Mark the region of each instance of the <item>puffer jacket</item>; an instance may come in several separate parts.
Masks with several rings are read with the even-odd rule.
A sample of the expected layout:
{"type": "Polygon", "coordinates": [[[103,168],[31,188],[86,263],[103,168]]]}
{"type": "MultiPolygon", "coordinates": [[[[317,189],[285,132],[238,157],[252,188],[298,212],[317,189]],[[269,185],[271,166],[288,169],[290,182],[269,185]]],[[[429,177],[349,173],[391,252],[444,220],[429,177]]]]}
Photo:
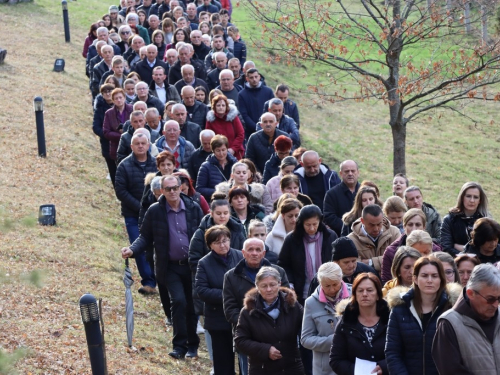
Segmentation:
{"type": "MultiPolygon", "coordinates": [[[[179,136],[178,142],[180,143],[179,152],[181,162],[179,167],[186,169],[188,168],[189,160],[194,152],[195,150],[194,146],[182,136],[179,136]]],[[[160,136],[162,137],[158,138],[155,144],[157,147],[159,153],[165,150],[169,151],[170,150],[166,147],[165,136],[160,136]]]]}
{"type": "Polygon", "coordinates": [[[229,148],[234,149],[234,156],[239,160],[243,157],[245,152],[244,143],[244,137],[245,135],[244,130],[238,115],[238,111],[235,106],[229,104],[229,111],[224,118],[217,117],[213,110],[207,111],[205,129],[213,130],[216,134],[220,134],[226,136],[228,140],[229,148]]]}
{"type": "Polygon", "coordinates": [[[216,190],[216,186],[222,182],[230,180],[231,171],[232,167],[238,160],[228,152],[227,157],[227,163],[223,169],[214,154],[209,155],[204,163],[200,166],[196,180],[196,190],[202,194],[209,202],[212,195],[216,190]]]}
{"type": "Polygon", "coordinates": [[[144,187],[144,180],[147,174],[153,172],[157,172],[156,160],[148,153],[148,157],[144,166],[141,165],[133,153],[127,157],[118,165],[116,174],[115,185],[115,192],[117,197],[121,203],[121,214],[125,217],[132,217],[139,218],[141,203],[144,187]]]}
{"type": "Polygon", "coordinates": [[[270,178],[266,184],[266,189],[270,195],[271,199],[273,203],[277,201],[281,196],[283,194],[280,187],[280,182],[283,177],[283,176],[280,171],[276,176],[270,178]]]}
{"type": "Polygon", "coordinates": [[[384,300],[377,301],[377,314],[380,318],[370,346],[364,332],[359,329],[359,312],[354,309],[347,299],[338,303],[336,310],[338,316],[340,320],[336,326],[330,353],[330,365],[337,375],[353,375],[355,366],[356,358],[378,363],[384,374],[389,374],[384,352],[386,341],[386,334],[389,315],[389,308],[387,302],[384,300]]]}
{"type": "Polygon", "coordinates": [[[354,243],[358,251],[359,259],[372,259],[374,268],[379,272],[381,271],[383,254],[386,248],[401,236],[399,229],[391,225],[388,219],[384,215],[383,222],[383,233],[379,236],[376,247],[372,240],[363,233],[361,219],[357,219],[352,225],[352,231],[348,236],[354,243]]]}
{"type": "MultiPolygon", "coordinates": [[[[336,309],[332,308],[326,301],[326,299],[319,286],[312,295],[305,300],[304,313],[302,326],[301,343],[303,347],[313,351],[313,374],[331,375],[335,375],[329,364],[329,356],[335,327],[337,323],[336,309]]],[[[342,281],[341,288],[338,293],[337,299],[342,300],[349,297],[350,293],[346,285],[342,281]]]]}
{"type": "Polygon", "coordinates": [[[241,312],[236,329],[235,338],[236,347],[239,352],[248,356],[249,364],[249,375],[274,375],[280,373],[290,375],[304,375],[304,370],[297,343],[297,337],[301,329],[303,309],[298,302],[294,291],[290,289],[281,287],[278,295],[280,312],[276,321],[263,310],[264,306],[256,288],[249,291],[246,295],[244,302],[244,307],[241,312]],[[272,345],[281,352],[282,358],[275,360],[269,359],[269,350],[272,345]]]}
{"type": "MultiPolygon", "coordinates": [[[[297,294],[297,298],[302,305],[304,301],[304,289],[306,281],[306,261],[305,248],[303,238],[298,236],[294,232],[290,232],[286,237],[279,255],[278,265],[282,267],[286,271],[290,284],[292,284],[297,294]]],[[[318,230],[323,232],[323,237],[321,251],[321,264],[331,261],[332,255],[332,243],[337,237],[334,231],[320,225],[318,230]]]]}
{"type": "MultiPolygon", "coordinates": [[[[403,233],[403,235],[386,248],[383,254],[382,260],[382,264],[381,275],[382,283],[386,283],[393,278],[391,271],[393,261],[395,254],[400,246],[406,246],[406,241],[407,235],[403,233]]],[[[441,247],[433,242],[432,247],[432,252],[441,251],[441,247]]]]}
{"type": "MultiPolygon", "coordinates": [[[[250,223],[251,220],[255,220],[262,221],[265,215],[265,207],[259,204],[248,204],[247,211],[247,218],[246,216],[245,222],[242,223],[245,231],[245,237],[248,237],[248,230],[250,223]]],[[[232,207],[231,210],[231,214],[235,219],[236,220],[241,222],[236,212],[232,207]]],[[[267,248],[266,251],[267,253],[267,248]]]]}
{"type": "MultiPolygon", "coordinates": [[[[189,264],[193,274],[196,272],[199,260],[209,253],[210,251],[205,242],[205,231],[216,224],[210,214],[203,217],[190,242],[189,251],[189,264]]],[[[232,217],[230,217],[226,227],[230,230],[231,234],[230,248],[238,250],[242,250],[245,238],[243,225],[232,217]]]]}
{"type": "MultiPolygon", "coordinates": [[[[300,147],[301,143],[299,132],[296,124],[294,120],[290,117],[284,114],[283,114],[278,124],[277,129],[278,129],[288,134],[289,138],[293,141],[293,149],[300,147]]],[[[256,131],[262,130],[260,122],[258,122],[256,126],[256,131]]]]}
{"type": "Polygon", "coordinates": [[[460,252],[454,248],[454,244],[466,245],[471,239],[470,235],[475,221],[483,217],[478,211],[471,217],[467,217],[462,213],[455,213],[451,212],[444,217],[441,227],[441,244],[443,251],[447,252],[454,257],[460,252]]]}
{"type": "Polygon", "coordinates": [[[223,305],[223,285],[225,273],[236,266],[243,258],[242,251],[230,248],[226,256],[226,260],[224,260],[212,250],[198,262],[197,270],[195,278],[195,292],[204,303],[204,328],[208,330],[225,330],[230,331],[232,328],[230,323],[225,319],[223,305]]]}
{"type": "Polygon", "coordinates": [[[436,329],[437,320],[440,315],[452,307],[460,295],[462,288],[460,284],[450,283],[440,297],[438,304],[431,317],[424,332],[421,321],[413,305],[414,290],[403,287],[397,287],[390,290],[387,296],[387,300],[391,309],[388,326],[385,352],[387,364],[390,374],[407,375],[439,375],[432,357],[432,344],[436,329]]]}
{"type": "MultiPolygon", "coordinates": [[[[227,320],[229,322],[235,327],[237,323],[246,293],[250,290],[255,287],[254,281],[249,277],[245,271],[245,259],[242,259],[236,266],[224,275],[223,297],[224,307],[224,313],[227,320]]],[[[279,266],[271,264],[265,257],[261,262],[261,267],[265,266],[274,268],[280,273],[281,279],[281,286],[284,287],[289,288],[289,283],[285,271],[279,266]]]]}
{"type": "MultiPolygon", "coordinates": [[[[186,107],[187,112],[188,120],[199,125],[201,129],[205,129],[206,119],[207,114],[209,110],[208,106],[201,102],[195,99],[195,104],[191,107],[186,107]]],[[[180,102],[185,105],[184,101],[180,102]]]]}
{"type": "MultiPolygon", "coordinates": [[[[146,250],[150,247],[154,247],[155,271],[155,276],[158,283],[166,286],[166,274],[169,258],[169,251],[170,245],[167,214],[166,209],[166,198],[162,195],[158,201],[151,206],[146,213],[143,223],[140,229],[140,236],[130,247],[135,256],[146,250]]],[[[201,209],[192,199],[181,193],[180,198],[184,203],[186,209],[185,211],[187,226],[188,238],[191,239],[203,216],[201,209]]]]}
{"type": "MultiPolygon", "coordinates": [[[[247,81],[241,84],[235,81],[235,84],[244,85],[244,89],[238,93],[238,108],[243,118],[245,129],[245,138],[248,139],[256,130],[256,125],[259,120],[262,113],[262,109],[265,102],[275,97],[272,89],[268,87],[261,81],[257,88],[250,87],[247,81]]],[[[261,172],[264,169],[260,169],[261,172]]]]}
{"type": "Polygon", "coordinates": [[[103,125],[106,111],[113,107],[105,101],[101,94],[98,94],[94,102],[94,114],[92,127],[94,134],[98,135],[101,146],[101,152],[102,156],[106,158],[110,158],[109,149],[109,140],[105,138],[104,133],[103,125]]]}
{"type": "Polygon", "coordinates": [[[424,202],[422,206],[422,210],[426,216],[426,230],[432,237],[434,242],[438,244],[440,243],[441,227],[442,223],[441,218],[438,212],[433,206],[429,204],[424,202]]]}
{"type": "MultiPolygon", "coordinates": [[[[280,174],[280,170],[281,160],[278,156],[276,152],[274,152],[271,156],[266,162],[264,167],[263,176],[263,183],[267,185],[268,182],[274,177],[279,175],[280,174]]],[[[279,184],[278,187],[279,189],[279,184]]]]}
{"type": "MultiPolygon", "coordinates": [[[[273,207],[272,201],[264,185],[260,183],[254,182],[245,186],[249,192],[250,196],[250,203],[263,205],[265,209],[265,213],[268,214],[272,211],[273,207]]],[[[222,182],[216,185],[215,191],[223,193],[228,196],[230,188],[233,186],[232,181],[227,182],[222,182]]]]}

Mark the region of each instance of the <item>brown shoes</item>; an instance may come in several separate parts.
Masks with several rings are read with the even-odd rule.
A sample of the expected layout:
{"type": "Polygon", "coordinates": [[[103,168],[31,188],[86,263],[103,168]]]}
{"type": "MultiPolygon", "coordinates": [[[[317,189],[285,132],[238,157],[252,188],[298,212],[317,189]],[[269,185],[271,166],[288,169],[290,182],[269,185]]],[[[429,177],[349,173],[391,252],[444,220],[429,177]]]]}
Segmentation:
{"type": "Polygon", "coordinates": [[[139,293],[145,295],[153,295],[157,293],[157,292],[156,288],[151,287],[146,285],[147,286],[143,286],[140,288],[138,290],[139,293]]]}

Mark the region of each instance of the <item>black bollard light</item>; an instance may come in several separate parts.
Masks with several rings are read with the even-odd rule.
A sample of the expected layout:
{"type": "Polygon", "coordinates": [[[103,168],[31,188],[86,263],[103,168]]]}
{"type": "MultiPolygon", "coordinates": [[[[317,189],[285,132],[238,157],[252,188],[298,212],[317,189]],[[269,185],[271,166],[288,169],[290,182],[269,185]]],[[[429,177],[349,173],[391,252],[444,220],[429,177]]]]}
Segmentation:
{"type": "Polygon", "coordinates": [[[101,333],[98,307],[96,298],[90,294],[84,294],[79,301],[82,319],[85,329],[86,336],[92,372],[93,375],[103,375],[107,374],[105,363],[103,342],[101,333]]]}
{"type": "Polygon", "coordinates": [[[68,7],[67,2],[66,0],[62,0],[63,19],[64,23],[65,40],[66,42],[70,42],[70,33],[69,26],[68,7]]]}
{"type": "Polygon", "coordinates": [[[44,127],[43,110],[44,108],[43,103],[43,99],[40,97],[35,97],[33,102],[36,120],[37,139],[38,147],[38,155],[41,157],[46,157],[46,153],[45,136],[44,127]]]}

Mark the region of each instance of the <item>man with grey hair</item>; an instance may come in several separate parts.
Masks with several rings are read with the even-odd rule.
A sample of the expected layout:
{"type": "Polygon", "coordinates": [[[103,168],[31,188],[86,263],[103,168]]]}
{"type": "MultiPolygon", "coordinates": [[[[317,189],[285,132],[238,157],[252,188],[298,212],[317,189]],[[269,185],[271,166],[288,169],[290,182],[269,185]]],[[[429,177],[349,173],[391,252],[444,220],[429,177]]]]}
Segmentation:
{"type": "Polygon", "coordinates": [[[139,34],[142,38],[143,38],[146,45],[148,45],[151,43],[147,29],[139,24],[139,18],[138,14],[134,13],[129,13],[126,17],[125,23],[129,25],[129,26],[138,28],[139,34]]]}
{"type": "Polygon", "coordinates": [[[176,49],[167,49],[165,53],[165,60],[169,68],[169,69],[177,62],[178,58],[178,53],[176,49]]]}
{"type": "Polygon", "coordinates": [[[212,56],[214,68],[207,74],[206,82],[210,90],[215,89],[220,83],[219,76],[222,70],[226,69],[228,60],[224,52],[215,52],[212,56]]]}
{"type": "Polygon", "coordinates": [[[427,222],[426,226],[426,230],[431,236],[436,243],[440,244],[441,228],[442,221],[439,214],[435,208],[431,205],[423,201],[423,194],[418,186],[410,186],[405,190],[404,195],[404,199],[405,203],[409,209],[414,208],[420,209],[425,213],[427,222]]]}
{"type": "MultiPolygon", "coordinates": [[[[301,142],[298,128],[295,122],[291,117],[287,116],[284,112],[284,106],[282,101],[278,98],[271,98],[264,106],[263,112],[266,112],[266,104],[268,104],[267,111],[272,113],[276,116],[278,123],[277,129],[284,131],[292,140],[294,149],[300,147],[301,142]]],[[[260,123],[257,123],[257,130],[260,130],[260,123]]]]}
{"type": "MultiPolygon", "coordinates": [[[[160,21],[159,17],[157,15],[151,14],[148,19],[149,27],[147,30],[151,40],[153,44],[154,43],[152,35],[154,32],[155,31],[159,29],[160,21]]],[[[164,56],[160,56],[161,58],[164,56]]]]}
{"type": "MultiPolygon", "coordinates": [[[[144,187],[144,176],[148,173],[157,171],[156,161],[149,153],[150,142],[145,134],[134,134],[131,140],[131,145],[132,153],[128,156],[118,165],[115,182],[115,189],[116,195],[121,203],[121,213],[124,218],[130,244],[132,244],[139,236],[139,230],[138,223],[140,207],[140,202],[142,198],[144,187]]],[[[135,254],[136,264],[142,279],[142,287],[138,289],[140,294],[152,294],[156,293],[156,283],[154,274],[146,260],[145,251],[142,251],[135,254]]]]}
{"type": "Polygon", "coordinates": [[[167,72],[168,67],[161,59],[157,58],[158,53],[158,49],[156,45],[153,44],[146,47],[146,58],[141,61],[137,62],[133,70],[138,73],[142,80],[143,81],[150,85],[153,80],[152,76],[153,74],[153,70],[157,67],[162,67],[167,72]]]}
{"type": "Polygon", "coordinates": [[[302,155],[300,163],[302,166],[293,172],[299,177],[300,186],[299,187],[301,193],[309,196],[315,205],[321,208],[323,207],[324,198],[327,191],[340,183],[341,181],[338,175],[335,171],[329,169],[329,167],[322,163],[322,159],[316,151],[312,150],[308,150],[302,155]]]}
{"type": "Polygon", "coordinates": [[[160,100],[149,93],[149,88],[146,83],[141,81],[136,84],[135,90],[136,94],[136,99],[135,97],[134,102],[141,101],[145,102],[148,108],[154,107],[157,108],[161,116],[163,117],[164,111],[164,107],[160,100]]]}
{"type": "Polygon", "coordinates": [[[201,102],[195,99],[195,89],[191,86],[184,86],[181,91],[182,102],[181,103],[185,105],[188,115],[188,120],[199,125],[201,129],[204,129],[206,124],[206,117],[209,110],[208,106],[201,102]]]}
{"type": "Polygon", "coordinates": [[[107,45],[105,41],[98,41],[95,46],[96,50],[96,54],[92,59],[88,60],[87,59],[86,68],[86,72],[87,78],[88,76],[90,80],[89,85],[91,82],[91,78],[93,71],[94,66],[98,64],[98,63],[102,61],[101,48],[107,45]]]}
{"type": "Polygon", "coordinates": [[[181,69],[182,79],[176,82],[174,85],[179,93],[180,95],[182,88],[189,85],[194,88],[201,86],[205,88],[209,92],[208,86],[204,80],[195,77],[195,70],[193,66],[189,64],[182,66],[181,69]]]}
{"type": "MultiPolygon", "coordinates": [[[[262,267],[271,267],[277,271],[281,278],[281,286],[289,288],[289,282],[284,269],[277,265],[271,264],[265,257],[266,251],[264,242],[257,238],[249,238],[244,242],[242,251],[243,255],[243,259],[234,268],[230,270],[224,275],[223,292],[223,307],[226,320],[232,324],[234,330],[238,321],[239,315],[242,308],[245,295],[248,291],[255,287],[255,277],[262,267]]],[[[239,354],[238,356],[240,367],[245,375],[248,373],[248,364],[246,356],[239,354]]]]}
{"type": "Polygon", "coordinates": [[[101,48],[102,61],[95,65],[92,72],[91,77],[91,85],[90,87],[94,98],[99,92],[99,85],[104,74],[109,71],[112,67],[112,62],[114,55],[114,51],[112,46],[106,45],[101,48]]]}
{"type": "Polygon", "coordinates": [[[215,88],[222,90],[221,91],[228,99],[232,99],[237,107],[238,105],[238,94],[242,89],[242,87],[234,85],[234,76],[233,72],[229,69],[222,69],[219,74],[219,79],[220,85],[215,88]]]}
{"type": "MultiPolygon", "coordinates": [[[[205,58],[208,53],[209,53],[210,49],[202,40],[202,32],[199,30],[193,30],[190,34],[190,40],[192,44],[194,51],[196,57],[195,58],[203,62],[205,58]]],[[[195,5],[191,3],[189,4],[188,5],[188,9],[191,4],[194,6],[195,5]]]]}
{"type": "Polygon", "coordinates": [[[432,355],[437,368],[440,374],[500,374],[500,322],[499,318],[500,286],[500,270],[495,266],[485,263],[475,267],[461,295],[453,307],[438,318],[437,328],[432,347],[432,355]]]}
{"type": "Polygon", "coordinates": [[[92,58],[98,55],[96,47],[97,42],[104,41],[108,45],[112,46],[115,55],[120,55],[121,51],[119,47],[109,38],[109,30],[105,27],[99,27],[96,31],[97,37],[89,47],[86,59],[86,66],[88,66],[92,58]]]}
{"type": "MultiPolygon", "coordinates": [[[[130,116],[130,125],[127,130],[121,135],[117,151],[117,157],[116,162],[118,164],[129,155],[132,153],[131,145],[131,141],[134,134],[136,130],[141,129],[145,127],[145,117],[143,112],[139,110],[134,110],[130,116]]],[[[151,142],[150,134],[148,137],[149,143],[151,142]]]]}
{"type": "Polygon", "coordinates": [[[194,77],[201,79],[205,81],[206,79],[206,73],[202,63],[192,58],[194,52],[189,44],[185,44],[178,48],[178,59],[170,68],[168,75],[168,82],[173,85],[177,82],[182,79],[182,67],[186,65],[191,65],[194,70],[194,77]]]}
{"type": "Polygon", "coordinates": [[[165,150],[171,152],[174,156],[176,160],[175,168],[188,168],[188,164],[191,157],[195,150],[194,146],[188,141],[180,135],[181,133],[180,127],[178,122],[173,120],[165,121],[163,132],[163,136],[156,141],[156,145],[160,153],[165,150]]]}
{"type": "Polygon", "coordinates": [[[173,119],[178,122],[181,130],[181,136],[185,138],[188,141],[192,143],[195,148],[199,147],[200,145],[199,135],[201,131],[201,127],[197,124],[187,120],[187,112],[186,107],[182,104],[176,104],[172,106],[171,112],[173,119]]]}
{"type": "Polygon", "coordinates": [[[145,112],[145,116],[146,124],[145,128],[149,130],[151,135],[151,142],[154,143],[161,136],[163,128],[164,123],[157,109],[153,107],[154,108],[148,108],[145,112]]]}
{"type": "Polygon", "coordinates": [[[193,186],[196,186],[196,181],[198,173],[202,163],[206,161],[207,157],[212,153],[210,142],[215,135],[215,132],[209,129],[205,129],[200,132],[199,136],[200,142],[200,147],[194,151],[189,161],[188,168],[187,168],[191,178],[193,181],[193,186]]]}
{"type": "Polygon", "coordinates": [[[145,45],[144,39],[138,35],[135,35],[132,39],[132,41],[130,47],[122,56],[126,59],[128,63],[130,68],[133,68],[141,59],[140,55],[140,51],[145,45]]]}

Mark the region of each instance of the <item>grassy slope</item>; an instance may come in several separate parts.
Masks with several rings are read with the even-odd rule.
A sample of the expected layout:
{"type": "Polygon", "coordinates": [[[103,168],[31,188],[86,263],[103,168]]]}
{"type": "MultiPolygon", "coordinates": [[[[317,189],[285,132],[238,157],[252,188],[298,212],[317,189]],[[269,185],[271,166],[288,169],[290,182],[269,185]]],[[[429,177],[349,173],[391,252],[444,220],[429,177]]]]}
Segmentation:
{"type": "MultiPolygon", "coordinates": [[[[137,373],[207,373],[208,363],[205,352],[199,362],[178,365],[166,356],[170,335],[164,333],[163,316],[157,299],[145,299],[135,293],[136,324],[135,345],[146,349],[138,353],[127,353],[125,343],[122,273],[122,263],[116,252],[127,240],[110,184],[105,179],[105,166],[100,155],[99,145],[91,130],[91,112],[81,48],[89,24],[108,7],[97,0],[70,2],[72,44],[64,43],[60,3],[47,0],[40,0],[35,3],[0,8],[2,47],[8,50],[7,62],[0,67],[0,117],[4,136],[1,140],[0,205],[15,224],[13,230],[1,234],[3,244],[0,253],[1,270],[10,278],[35,269],[43,269],[46,275],[44,288],[38,290],[12,281],[0,290],[0,315],[3,324],[0,333],[0,345],[10,352],[19,346],[28,346],[33,351],[16,365],[20,373],[90,373],[83,330],[78,309],[78,299],[86,291],[104,299],[104,312],[107,334],[109,371],[116,374],[137,373]],[[32,100],[37,95],[44,97],[48,157],[44,159],[37,158],[36,141],[32,100]],[[58,210],[58,227],[24,226],[20,223],[30,223],[40,204],[54,203],[58,210]],[[59,75],[50,71],[57,56],[66,59],[66,72],[59,75]],[[36,29],[28,31],[21,20],[28,20],[36,29]]],[[[408,168],[411,181],[422,186],[426,198],[443,212],[452,204],[462,183],[471,179],[481,181],[493,203],[492,212],[498,217],[496,173],[499,153],[497,125],[489,125],[490,119],[495,119],[495,105],[480,104],[467,109],[483,119],[482,125],[472,126],[457,117],[437,111],[428,119],[408,125],[408,168]]],[[[312,104],[313,98],[295,92],[291,95],[300,105],[305,147],[319,149],[326,162],[335,168],[340,160],[353,157],[360,162],[363,177],[378,182],[385,197],[389,194],[391,175],[391,139],[386,107],[375,103],[346,103],[322,106],[312,104]]],[[[267,64],[265,57],[250,48],[250,57],[258,62],[271,86],[283,80],[297,89],[306,70],[267,64]]],[[[260,35],[254,22],[245,18],[239,8],[234,16],[244,35],[260,35]]],[[[326,71],[307,67],[307,74],[321,80],[326,71]]]]}

